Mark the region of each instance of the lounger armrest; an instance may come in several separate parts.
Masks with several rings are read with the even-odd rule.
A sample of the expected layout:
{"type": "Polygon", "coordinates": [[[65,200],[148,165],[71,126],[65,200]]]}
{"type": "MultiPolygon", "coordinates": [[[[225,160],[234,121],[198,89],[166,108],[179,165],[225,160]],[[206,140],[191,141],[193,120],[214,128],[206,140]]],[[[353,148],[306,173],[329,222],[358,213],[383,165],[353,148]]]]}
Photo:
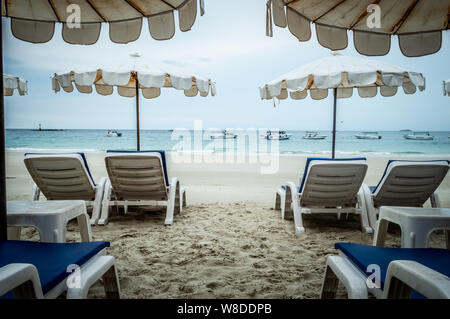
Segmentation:
{"type": "Polygon", "coordinates": [[[40,196],[40,191],[39,187],[35,184],[34,183],[32,190],[30,198],[31,201],[38,201],[40,196]]]}
{"type": "Polygon", "coordinates": [[[450,299],[450,278],[421,264],[414,261],[404,260],[398,260],[390,263],[388,268],[383,298],[409,298],[412,290],[416,291],[428,298],[433,299],[450,299]]]}
{"type": "Polygon", "coordinates": [[[13,291],[15,298],[37,298],[42,299],[43,295],[38,272],[35,266],[31,264],[13,263],[15,264],[9,264],[1,268],[0,269],[0,296],[1,296],[11,291],[13,291]]]}

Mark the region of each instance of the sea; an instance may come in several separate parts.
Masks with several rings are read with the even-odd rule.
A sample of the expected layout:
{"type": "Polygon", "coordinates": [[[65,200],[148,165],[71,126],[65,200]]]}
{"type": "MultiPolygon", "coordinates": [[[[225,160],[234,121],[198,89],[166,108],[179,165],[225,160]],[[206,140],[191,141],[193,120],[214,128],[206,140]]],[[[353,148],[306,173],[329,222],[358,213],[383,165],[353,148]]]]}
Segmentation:
{"type": "MultiPolygon", "coordinates": [[[[254,152],[259,153],[276,152],[281,154],[300,155],[316,154],[326,156],[331,154],[332,140],[332,133],[328,131],[319,131],[328,137],[323,140],[307,140],[302,138],[306,131],[286,131],[292,135],[289,140],[275,141],[269,141],[258,137],[262,131],[236,131],[237,138],[230,140],[211,140],[209,132],[168,130],[141,130],[140,135],[141,150],[163,150],[170,151],[219,153],[228,152],[254,152]]],[[[71,129],[59,131],[39,131],[28,129],[6,129],[6,145],[7,151],[27,152],[96,152],[108,150],[136,150],[136,130],[120,130],[122,137],[108,137],[106,129],[87,129],[79,130],[71,129]]],[[[359,132],[347,131],[338,131],[336,137],[336,154],[343,156],[353,155],[382,156],[428,156],[433,155],[450,156],[450,132],[429,132],[435,138],[431,140],[408,140],[403,137],[408,132],[400,131],[381,131],[377,133],[383,137],[378,140],[357,139],[354,135],[359,132]]]]}

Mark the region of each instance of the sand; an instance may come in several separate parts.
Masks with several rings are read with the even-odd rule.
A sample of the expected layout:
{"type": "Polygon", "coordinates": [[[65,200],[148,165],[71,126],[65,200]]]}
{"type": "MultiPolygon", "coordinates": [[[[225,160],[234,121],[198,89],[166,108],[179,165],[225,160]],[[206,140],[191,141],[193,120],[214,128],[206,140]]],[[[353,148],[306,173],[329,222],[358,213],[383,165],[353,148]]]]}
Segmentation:
{"type": "MultiPolygon", "coordinates": [[[[338,221],[334,215],[316,216],[305,216],[306,234],[294,235],[293,221],[282,221],[278,211],[273,210],[276,189],[288,180],[297,182],[305,164],[305,156],[281,156],[277,174],[261,175],[259,164],[202,164],[174,163],[169,155],[168,160],[169,176],[178,176],[187,190],[188,206],[181,215],[175,217],[174,225],[169,227],[163,226],[165,214],[160,211],[148,212],[140,210],[132,210],[126,215],[113,215],[108,226],[97,226],[92,228],[94,240],[106,240],[112,243],[107,252],[116,258],[123,298],[318,298],[327,256],[336,253],[334,243],[339,241],[371,244],[373,236],[361,232],[358,216],[338,221]]],[[[7,152],[7,199],[28,199],[32,188],[32,182],[23,163],[23,153],[7,152]]],[[[368,160],[369,169],[365,182],[372,186],[377,183],[383,172],[389,158],[371,156],[368,160]]],[[[102,153],[87,153],[87,159],[95,180],[106,175],[102,153]]],[[[450,175],[448,175],[438,190],[442,207],[450,207],[450,175]]],[[[394,228],[388,236],[387,246],[400,247],[399,229],[394,228]]],[[[75,222],[68,224],[68,241],[79,240],[78,227],[75,222]]],[[[444,234],[435,232],[431,238],[431,247],[444,247],[444,234]]],[[[23,239],[37,240],[39,235],[32,229],[24,229],[23,239]]],[[[91,290],[90,297],[102,297],[100,285],[91,290]]],[[[345,297],[345,291],[341,286],[338,297],[345,297]]]]}

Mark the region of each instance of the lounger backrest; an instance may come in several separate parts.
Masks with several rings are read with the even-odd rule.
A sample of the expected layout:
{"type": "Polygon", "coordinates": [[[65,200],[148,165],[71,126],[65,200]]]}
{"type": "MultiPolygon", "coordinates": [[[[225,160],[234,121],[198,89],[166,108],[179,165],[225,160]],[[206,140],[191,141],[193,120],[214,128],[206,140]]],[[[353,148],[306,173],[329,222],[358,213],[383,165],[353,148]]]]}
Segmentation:
{"type": "Polygon", "coordinates": [[[449,170],[449,163],[446,161],[390,161],[380,182],[373,192],[374,205],[377,207],[383,206],[415,206],[419,207],[423,205],[437,189],[449,170]]]}
{"type": "Polygon", "coordinates": [[[351,207],[355,205],[356,201],[356,196],[361,186],[367,171],[367,164],[365,159],[341,159],[337,160],[323,159],[319,159],[307,161],[307,166],[303,183],[301,187],[301,193],[300,205],[303,207],[351,207]]]}
{"type": "Polygon", "coordinates": [[[88,168],[84,154],[80,153],[74,154],[25,154],[24,162],[33,180],[40,190],[48,200],[86,200],[90,201],[95,199],[96,187],[88,168]]]}
{"type": "Polygon", "coordinates": [[[105,159],[106,167],[113,190],[115,195],[118,200],[167,200],[168,196],[163,163],[160,152],[107,152],[105,159]]]}

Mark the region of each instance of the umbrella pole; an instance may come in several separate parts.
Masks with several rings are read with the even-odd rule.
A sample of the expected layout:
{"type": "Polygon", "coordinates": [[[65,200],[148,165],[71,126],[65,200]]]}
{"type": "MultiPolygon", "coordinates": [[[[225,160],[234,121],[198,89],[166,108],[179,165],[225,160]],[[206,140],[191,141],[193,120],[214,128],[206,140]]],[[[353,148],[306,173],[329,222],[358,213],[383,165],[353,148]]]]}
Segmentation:
{"type": "Polygon", "coordinates": [[[6,171],[5,167],[6,163],[5,156],[5,127],[4,123],[5,119],[4,114],[4,106],[3,83],[3,52],[2,25],[0,22],[0,69],[2,74],[1,87],[0,114],[0,240],[7,240],[7,229],[6,206],[6,171]]]}
{"type": "Polygon", "coordinates": [[[137,130],[137,151],[140,151],[140,127],[139,110],[139,83],[137,75],[137,72],[136,74],[136,112],[137,130]]]}
{"type": "Polygon", "coordinates": [[[337,88],[334,88],[333,91],[334,99],[333,118],[333,131],[332,150],[332,157],[334,160],[335,156],[335,152],[336,136],[336,119],[337,101],[337,88]]]}

